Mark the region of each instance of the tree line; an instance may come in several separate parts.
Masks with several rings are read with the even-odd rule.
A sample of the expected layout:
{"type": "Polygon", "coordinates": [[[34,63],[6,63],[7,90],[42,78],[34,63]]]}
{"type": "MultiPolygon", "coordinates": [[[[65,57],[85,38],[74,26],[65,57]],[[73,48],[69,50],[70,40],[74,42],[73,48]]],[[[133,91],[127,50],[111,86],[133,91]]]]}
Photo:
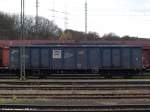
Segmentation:
{"type": "MultiPolygon", "coordinates": [[[[132,37],[127,35],[122,37],[119,36],[113,33],[109,33],[102,36],[95,32],[88,32],[87,34],[83,32],[79,31],[75,31],[70,29],[68,29],[64,31],[51,21],[43,17],[38,17],[38,24],[36,24],[36,18],[31,16],[25,16],[24,21],[24,38],[27,39],[44,39],[55,40],[64,41],[68,41],[68,40],[77,42],[84,41],[88,41],[107,40],[133,40],[140,39],[137,37],[132,37]]],[[[16,39],[20,39],[21,30],[20,17],[19,15],[11,15],[6,13],[0,12],[0,39],[4,39],[8,40],[9,39],[13,40],[16,39]]]]}
{"type": "MultiPolygon", "coordinates": [[[[51,21],[50,21],[47,19],[42,17],[38,17],[38,24],[36,24],[35,17],[29,16],[25,16],[24,21],[24,38],[27,39],[53,39],[58,40],[58,37],[61,35],[62,31],[60,28],[51,21]]],[[[19,15],[12,15],[1,12],[0,13],[0,39],[20,39],[21,30],[20,17],[19,15]]]]}

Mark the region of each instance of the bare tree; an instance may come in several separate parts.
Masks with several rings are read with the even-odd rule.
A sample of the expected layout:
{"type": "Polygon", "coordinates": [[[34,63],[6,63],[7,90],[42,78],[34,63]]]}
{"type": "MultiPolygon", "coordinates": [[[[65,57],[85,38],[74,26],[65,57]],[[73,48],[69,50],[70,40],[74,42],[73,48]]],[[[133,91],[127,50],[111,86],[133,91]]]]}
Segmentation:
{"type": "MultiPolygon", "coordinates": [[[[40,17],[38,18],[38,22],[37,31],[36,28],[35,18],[30,16],[25,16],[24,25],[24,37],[27,39],[47,39],[58,40],[60,35],[61,35],[62,31],[60,28],[51,21],[42,17],[40,17]]],[[[0,13],[0,39],[19,39],[20,37],[21,28],[20,21],[20,16],[18,15],[9,15],[4,13],[0,13]]]]}
{"type": "Polygon", "coordinates": [[[0,39],[9,39],[9,37],[14,38],[15,38],[16,34],[17,35],[15,31],[15,22],[14,17],[4,13],[0,12],[0,39]]]}

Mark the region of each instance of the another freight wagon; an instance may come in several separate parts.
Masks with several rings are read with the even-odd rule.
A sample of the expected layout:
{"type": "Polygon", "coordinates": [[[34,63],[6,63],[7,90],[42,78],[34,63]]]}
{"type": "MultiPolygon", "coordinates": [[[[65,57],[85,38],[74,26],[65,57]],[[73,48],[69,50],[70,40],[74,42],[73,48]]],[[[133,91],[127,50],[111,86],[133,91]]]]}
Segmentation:
{"type": "MultiPolygon", "coordinates": [[[[142,62],[142,50],[141,46],[137,46],[115,45],[92,45],[88,44],[84,45],[85,44],[75,45],[62,45],[56,44],[58,45],[32,45],[24,46],[26,51],[25,56],[26,68],[26,72],[35,72],[48,74],[49,73],[69,72],[74,73],[92,73],[90,72],[98,73],[104,75],[118,75],[125,75],[133,73],[138,73],[143,69],[142,62]]],[[[23,46],[12,46],[10,47],[9,62],[9,67],[11,70],[18,71],[20,68],[20,50],[23,46]]]]}
{"type": "Polygon", "coordinates": [[[8,68],[9,62],[9,47],[0,47],[0,68],[4,68],[4,67],[8,68]]]}

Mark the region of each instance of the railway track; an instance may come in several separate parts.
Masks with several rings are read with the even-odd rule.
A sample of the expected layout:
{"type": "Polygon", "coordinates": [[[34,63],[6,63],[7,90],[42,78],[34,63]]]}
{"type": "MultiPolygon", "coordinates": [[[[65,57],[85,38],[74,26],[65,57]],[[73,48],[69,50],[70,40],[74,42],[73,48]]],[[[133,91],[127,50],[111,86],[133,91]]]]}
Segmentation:
{"type": "Polygon", "coordinates": [[[19,99],[38,99],[42,98],[47,99],[150,99],[150,81],[148,80],[139,80],[141,81],[133,80],[38,80],[34,81],[34,80],[21,81],[3,80],[4,81],[0,81],[0,98],[5,98],[10,99],[14,96],[15,96],[19,99]],[[126,91],[124,90],[128,90],[125,94],[121,91],[126,91]],[[116,92],[119,90],[121,92],[116,92]],[[105,91],[107,92],[105,94],[104,90],[105,91]]]}
{"type": "Polygon", "coordinates": [[[150,99],[150,94],[145,93],[141,94],[137,94],[133,93],[134,94],[130,93],[132,94],[125,94],[121,93],[123,94],[0,94],[0,98],[11,99],[15,96],[18,99],[42,99],[40,98],[45,99],[50,99],[48,100],[53,99],[81,99],[79,100],[84,99],[100,99],[98,100],[103,99],[131,99],[129,100],[134,99],[150,99]]]}
{"type": "Polygon", "coordinates": [[[124,84],[128,85],[129,84],[150,84],[150,79],[111,79],[113,80],[109,79],[108,80],[106,79],[107,80],[103,79],[102,80],[96,79],[88,79],[90,80],[84,79],[72,79],[68,80],[64,79],[59,79],[55,78],[57,79],[42,79],[38,80],[40,79],[33,80],[35,79],[30,79],[23,81],[21,81],[17,79],[0,79],[0,84],[12,84],[10,85],[17,84],[21,85],[28,84],[34,85],[41,84],[39,85],[44,84],[65,84],[70,83],[74,83],[78,84],[76,83],[83,84],[81,83],[88,84],[102,84],[100,85],[105,84],[114,84],[112,85],[124,84]]]}
{"type": "Polygon", "coordinates": [[[134,89],[149,90],[150,88],[150,80],[91,80],[74,80],[76,79],[68,80],[64,80],[54,79],[56,80],[50,79],[52,80],[29,80],[25,81],[13,80],[0,80],[0,90],[29,90],[27,89],[34,90],[126,90],[126,89],[130,90],[134,89]]]}
{"type": "Polygon", "coordinates": [[[0,90],[139,90],[137,89],[144,90],[150,90],[150,85],[0,85],[0,90]]]}
{"type": "Polygon", "coordinates": [[[145,105],[141,104],[128,104],[124,105],[106,105],[90,106],[64,106],[66,105],[62,106],[47,106],[31,105],[0,105],[0,111],[11,112],[15,112],[13,111],[18,112],[149,112],[150,110],[150,106],[149,104],[145,105]]]}
{"type": "MultiPolygon", "coordinates": [[[[73,79],[101,79],[105,78],[103,77],[98,74],[51,74],[45,77],[42,78],[47,79],[64,79],[68,80],[73,79]]],[[[0,78],[3,79],[19,79],[20,75],[12,74],[14,75],[8,74],[0,74],[0,78]]],[[[39,77],[37,76],[31,75],[26,76],[27,79],[39,79],[39,77]]]]}
{"type": "MultiPolygon", "coordinates": [[[[44,76],[46,77],[42,76],[44,77],[39,77],[39,75],[35,75],[31,74],[32,75],[28,75],[27,74],[26,79],[41,79],[39,78],[48,79],[63,79],[67,80],[74,79],[90,79],[88,80],[93,79],[105,79],[105,77],[99,74],[51,74],[44,76]]],[[[140,75],[133,75],[130,77],[128,78],[131,79],[150,79],[150,72],[145,72],[147,73],[144,73],[140,75]]],[[[19,79],[20,77],[20,75],[18,74],[0,74],[0,79],[19,79]]],[[[123,76],[115,75],[117,76],[113,76],[112,79],[124,79],[123,76]]]]}
{"type": "MultiPolygon", "coordinates": [[[[30,101],[35,100],[39,100],[43,99],[54,101],[54,100],[67,101],[75,100],[75,102],[80,105],[79,106],[75,105],[76,106],[69,106],[61,105],[59,106],[55,105],[47,106],[39,107],[41,106],[27,105],[3,105],[3,108],[0,104],[0,111],[17,112],[23,111],[30,112],[109,112],[107,111],[114,112],[133,112],[144,111],[142,112],[150,111],[150,105],[147,105],[143,99],[149,100],[150,102],[150,80],[118,80],[120,79],[114,80],[104,80],[90,79],[92,80],[86,79],[72,79],[68,80],[64,79],[49,79],[47,80],[28,80],[24,81],[14,80],[0,80],[0,99],[13,99],[15,96],[15,99],[23,100],[25,99],[30,101]],[[110,102],[107,100],[114,100],[117,102],[121,100],[119,99],[123,99],[131,104],[132,100],[142,100],[143,104],[146,104],[144,105],[140,104],[130,105],[126,104],[118,105],[104,105],[98,104],[100,105],[89,105],[85,106],[85,105],[81,106],[80,102],[84,100],[94,100],[92,101],[96,102],[100,100],[110,102]],[[81,100],[78,103],[77,100],[81,100]],[[116,91],[120,90],[120,92],[116,91]],[[125,93],[123,92],[126,91],[125,93]]],[[[65,103],[68,104],[70,103],[65,103]]]]}

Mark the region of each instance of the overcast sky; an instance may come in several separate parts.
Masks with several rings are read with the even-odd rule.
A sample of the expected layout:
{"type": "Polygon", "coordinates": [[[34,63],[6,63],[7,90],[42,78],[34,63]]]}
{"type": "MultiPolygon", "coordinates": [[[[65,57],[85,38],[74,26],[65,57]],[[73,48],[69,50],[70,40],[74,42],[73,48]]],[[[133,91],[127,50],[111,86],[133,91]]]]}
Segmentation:
{"type": "MultiPolygon", "coordinates": [[[[87,0],[88,4],[88,31],[98,32],[101,36],[102,35],[106,33],[113,32],[120,36],[126,35],[137,36],[141,37],[150,38],[150,0],[87,0]]],[[[39,15],[47,18],[51,20],[55,20],[56,24],[63,29],[65,29],[65,22],[67,22],[67,28],[76,30],[80,31],[84,31],[84,6],[85,0],[39,0],[39,15]],[[54,9],[58,12],[55,12],[55,13],[50,10],[54,9]],[[66,17],[64,13],[61,12],[67,12],[68,14],[66,17]],[[65,19],[67,16],[68,20],[66,21],[65,19]]],[[[0,0],[0,11],[2,11],[10,13],[20,13],[20,1],[22,0],[0,0]]],[[[25,8],[25,14],[35,16],[35,1],[37,0],[25,0],[26,5],[25,8]]]]}

